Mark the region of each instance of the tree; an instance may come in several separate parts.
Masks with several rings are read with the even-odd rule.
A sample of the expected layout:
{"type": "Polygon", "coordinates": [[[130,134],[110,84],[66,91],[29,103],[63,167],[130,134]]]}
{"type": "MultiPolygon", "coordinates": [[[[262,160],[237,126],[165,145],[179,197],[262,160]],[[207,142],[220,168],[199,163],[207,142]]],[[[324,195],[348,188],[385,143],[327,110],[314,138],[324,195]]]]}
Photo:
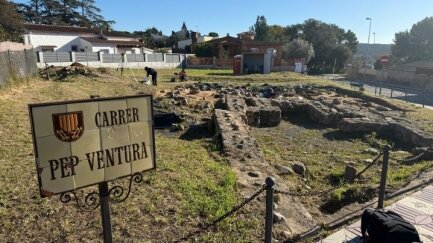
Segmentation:
{"type": "Polygon", "coordinates": [[[219,34],[215,32],[210,32],[209,31],[208,36],[215,37],[219,37],[219,34]]]}
{"type": "Polygon", "coordinates": [[[410,62],[415,61],[426,60],[433,61],[433,17],[428,17],[413,25],[410,31],[399,32],[395,34],[394,44],[392,47],[392,54],[393,58],[397,59],[401,62],[410,62]]]}
{"type": "Polygon", "coordinates": [[[204,42],[202,43],[200,43],[195,46],[195,53],[197,57],[211,57],[213,56],[213,52],[211,47],[208,43],[204,42]]]}
{"type": "Polygon", "coordinates": [[[305,58],[305,62],[308,62],[315,55],[313,46],[309,42],[299,38],[293,40],[283,47],[283,57],[286,58],[305,58]]]}
{"type": "Polygon", "coordinates": [[[22,16],[17,12],[17,5],[6,0],[0,0],[0,41],[9,41],[22,42],[22,36],[24,24],[24,20],[22,16]]]}
{"type": "Polygon", "coordinates": [[[60,5],[61,3],[60,14],[60,19],[62,24],[71,25],[79,25],[81,17],[77,10],[78,6],[78,2],[75,0],[59,0],[60,5]]]}
{"type": "Polygon", "coordinates": [[[95,22],[104,21],[104,19],[102,15],[100,15],[101,9],[95,6],[95,0],[77,0],[77,5],[80,10],[80,26],[91,27],[95,22]]]}
{"type": "Polygon", "coordinates": [[[337,71],[342,69],[344,67],[344,63],[352,56],[356,49],[358,42],[354,33],[350,30],[346,31],[337,26],[338,25],[324,23],[314,19],[310,19],[303,22],[302,35],[304,39],[313,44],[315,55],[308,63],[310,73],[321,73],[324,66],[326,72],[333,70],[335,62],[337,71]]]}
{"type": "Polygon", "coordinates": [[[38,24],[42,22],[42,18],[41,14],[43,6],[43,1],[41,0],[30,0],[28,4],[22,4],[24,3],[17,4],[18,9],[17,12],[23,15],[24,18],[26,22],[38,24]]]}
{"type": "Polygon", "coordinates": [[[255,39],[258,40],[263,41],[268,39],[269,26],[267,24],[266,18],[263,16],[257,16],[256,23],[251,28],[255,34],[255,39]]]}
{"type": "Polygon", "coordinates": [[[276,25],[271,25],[273,26],[269,26],[267,39],[270,41],[275,42],[286,42],[288,41],[288,37],[285,30],[282,26],[276,25]]]}
{"type": "Polygon", "coordinates": [[[42,0],[42,6],[43,8],[41,12],[41,16],[43,16],[41,23],[46,24],[59,24],[61,23],[60,14],[61,5],[60,4],[57,0],[42,0]]]}
{"type": "Polygon", "coordinates": [[[101,14],[100,15],[101,10],[95,6],[95,0],[29,0],[28,4],[22,3],[18,5],[18,11],[28,23],[47,24],[59,25],[60,24],[76,26],[93,27],[104,29],[110,28],[115,22],[110,20],[109,21],[105,20],[101,14]]]}
{"type": "Polygon", "coordinates": [[[303,24],[294,24],[296,25],[291,25],[284,27],[286,37],[287,36],[287,41],[291,41],[297,38],[303,38],[303,24]]]}
{"type": "Polygon", "coordinates": [[[142,39],[143,42],[146,47],[151,49],[164,47],[165,45],[165,38],[157,39],[155,39],[151,36],[153,35],[157,35],[162,37],[162,31],[161,31],[154,27],[150,27],[152,28],[148,28],[144,31],[134,31],[134,35],[142,39]]]}

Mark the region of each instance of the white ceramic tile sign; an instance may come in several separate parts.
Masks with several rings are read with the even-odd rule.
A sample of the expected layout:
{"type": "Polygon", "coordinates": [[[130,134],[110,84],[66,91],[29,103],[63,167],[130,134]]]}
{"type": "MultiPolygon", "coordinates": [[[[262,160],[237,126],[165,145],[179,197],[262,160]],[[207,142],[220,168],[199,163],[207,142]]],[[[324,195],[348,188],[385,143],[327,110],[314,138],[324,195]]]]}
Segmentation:
{"type": "Polygon", "coordinates": [[[147,95],[114,98],[107,98],[29,105],[31,124],[41,198],[72,190],[96,184],[105,181],[109,181],[155,168],[155,151],[152,100],[152,96],[147,95]]]}

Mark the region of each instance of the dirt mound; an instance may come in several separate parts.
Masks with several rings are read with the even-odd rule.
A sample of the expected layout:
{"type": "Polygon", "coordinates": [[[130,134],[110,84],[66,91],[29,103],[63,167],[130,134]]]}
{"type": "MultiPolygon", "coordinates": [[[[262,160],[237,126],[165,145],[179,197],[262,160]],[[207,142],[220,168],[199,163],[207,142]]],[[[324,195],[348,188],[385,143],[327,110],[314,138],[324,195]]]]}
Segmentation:
{"type": "Polygon", "coordinates": [[[69,66],[63,67],[49,66],[45,68],[40,70],[39,72],[41,76],[46,78],[49,79],[59,80],[64,79],[70,76],[75,76],[80,75],[90,77],[99,77],[101,76],[99,71],[95,69],[91,68],[79,63],[73,63],[69,66]]]}

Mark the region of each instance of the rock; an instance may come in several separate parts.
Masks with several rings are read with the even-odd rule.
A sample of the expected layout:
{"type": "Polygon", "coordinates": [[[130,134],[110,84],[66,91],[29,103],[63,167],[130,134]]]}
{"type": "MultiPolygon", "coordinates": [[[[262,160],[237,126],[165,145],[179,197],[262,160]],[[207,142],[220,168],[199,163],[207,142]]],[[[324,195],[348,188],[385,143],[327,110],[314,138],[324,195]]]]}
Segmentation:
{"type": "Polygon", "coordinates": [[[362,161],[365,163],[372,163],[373,161],[373,159],[366,159],[362,161]]]}
{"type": "Polygon", "coordinates": [[[191,87],[190,90],[189,94],[193,94],[191,95],[198,94],[200,91],[200,89],[196,87],[191,87]]]}
{"type": "Polygon", "coordinates": [[[338,105],[342,103],[340,99],[336,98],[333,99],[333,104],[334,104],[338,105]]]}
{"type": "Polygon", "coordinates": [[[251,177],[259,177],[259,173],[257,172],[248,172],[247,174],[251,177]]]}
{"type": "Polygon", "coordinates": [[[354,166],[347,164],[345,168],[344,177],[345,180],[348,181],[353,181],[355,178],[357,174],[357,170],[354,166]]]}
{"type": "Polygon", "coordinates": [[[276,223],[280,223],[285,221],[286,219],[282,214],[275,212],[273,214],[273,222],[276,223]]]}
{"type": "Polygon", "coordinates": [[[366,150],[365,148],[363,152],[366,153],[368,153],[372,155],[378,155],[379,153],[379,151],[377,149],[373,148],[367,148],[366,150]]]}
{"type": "Polygon", "coordinates": [[[179,124],[173,124],[170,130],[174,132],[179,131],[184,131],[185,129],[184,125],[177,123],[179,124]]]}
{"type": "Polygon", "coordinates": [[[298,174],[303,175],[305,174],[306,168],[304,164],[300,162],[296,161],[292,166],[294,172],[298,174]]]}
{"type": "Polygon", "coordinates": [[[393,110],[387,107],[382,106],[378,106],[376,109],[379,111],[391,111],[393,110]]]}
{"type": "Polygon", "coordinates": [[[188,105],[189,102],[187,98],[185,97],[179,96],[181,97],[177,97],[177,99],[180,103],[183,107],[184,106],[188,105]]]}
{"type": "Polygon", "coordinates": [[[294,170],[293,172],[292,168],[281,165],[275,165],[275,169],[278,171],[277,174],[282,175],[290,175],[294,174],[294,170]]]}

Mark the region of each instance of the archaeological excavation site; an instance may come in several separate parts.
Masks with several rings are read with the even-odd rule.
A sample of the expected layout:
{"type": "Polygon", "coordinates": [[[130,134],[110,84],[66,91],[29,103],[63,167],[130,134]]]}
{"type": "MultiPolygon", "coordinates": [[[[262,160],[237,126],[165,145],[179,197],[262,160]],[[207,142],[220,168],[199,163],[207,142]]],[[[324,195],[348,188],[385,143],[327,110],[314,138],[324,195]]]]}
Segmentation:
{"type": "MultiPolygon", "coordinates": [[[[390,154],[386,195],[390,199],[411,186],[426,183],[429,171],[426,166],[433,158],[433,151],[429,147],[433,142],[433,136],[418,124],[408,119],[407,110],[381,98],[365,95],[361,92],[332,86],[302,85],[250,85],[238,86],[215,83],[194,83],[160,91],[155,100],[155,108],[169,113],[160,115],[162,120],[168,119],[169,131],[189,139],[209,135],[214,141],[216,149],[236,174],[240,193],[246,198],[262,187],[266,177],[271,176],[275,179],[274,219],[274,238],[282,240],[313,238],[325,230],[332,230],[359,214],[361,209],[374,203],[378,195],[383,151],[388,148],[390,154]]],[[[266,198],[259,196],[255,201],[263,202],[266,198]]]]}

